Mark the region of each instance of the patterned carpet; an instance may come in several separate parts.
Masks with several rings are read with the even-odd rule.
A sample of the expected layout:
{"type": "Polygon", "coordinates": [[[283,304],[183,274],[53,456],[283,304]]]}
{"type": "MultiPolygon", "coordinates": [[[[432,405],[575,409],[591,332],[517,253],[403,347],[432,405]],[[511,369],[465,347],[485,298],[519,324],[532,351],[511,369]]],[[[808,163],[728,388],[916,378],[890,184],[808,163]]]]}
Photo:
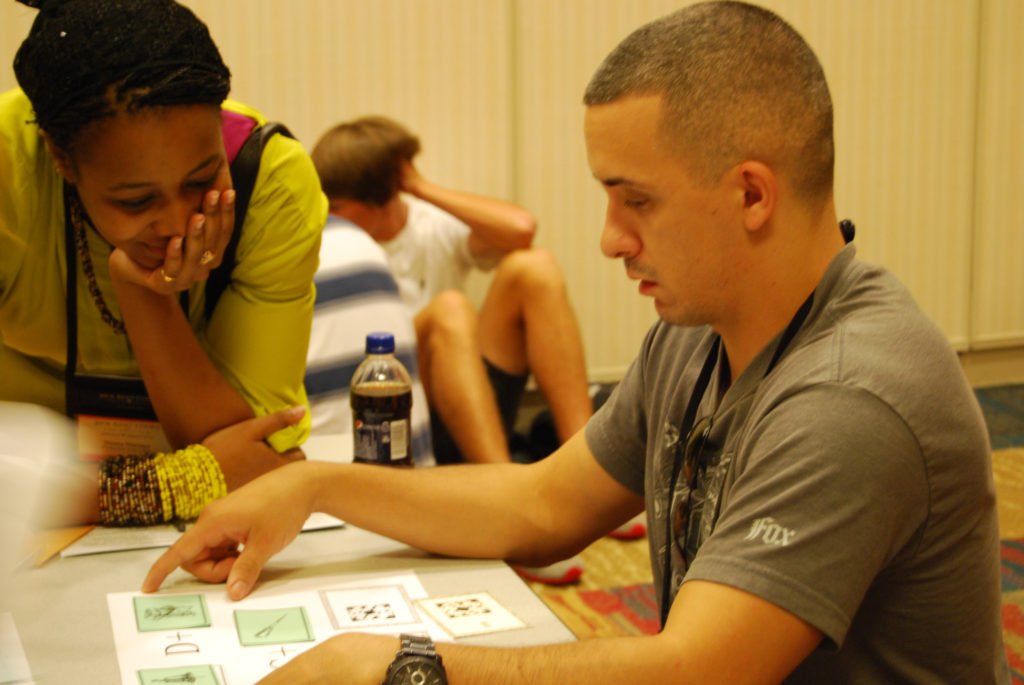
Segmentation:
{"type": "Polygon", "coordinates": [[[1024,685],[1024,385],[1013,385],[981,390],[977,392],[989,428],[993,449],[993,468],[999,505],[1001,535],[1004,539],[1002,546],[1002,577],[1004,638],[1014,685],[1024,685]]]}
{"type": "MultiPolygon", "coordinates": [[[[658,611],[654,598],[646,539],[627,542],[605,538],[596,542],[581,554],[586,569],[579,584],[566,588],[555,588],[531,583],[534,590],[578,638],[652,634],[659,630],[658,611]]],[[[987,422],[993,447],[993,469],[996,485],[1000,519],[1004,637],[1014,685],[1024,685],[1024,384],[977,390],[977,395],[987,422]]]]}
{"type": "Polygon", "coordinates": [[[1007,385],[990,388],[980,389],[976,392],[989,428],[993,449],[997,450],[1014,447],[1024,447],[1024,385],[1007,385]]]}
{"type": "Polygon", "coordinates": [[[1015,540],[1004,540],[1002,546],[1002,582],[1003,602],[1002,615],[1005,643],[1014,685],[1024,685],[1024,538],[1015,540]]]}

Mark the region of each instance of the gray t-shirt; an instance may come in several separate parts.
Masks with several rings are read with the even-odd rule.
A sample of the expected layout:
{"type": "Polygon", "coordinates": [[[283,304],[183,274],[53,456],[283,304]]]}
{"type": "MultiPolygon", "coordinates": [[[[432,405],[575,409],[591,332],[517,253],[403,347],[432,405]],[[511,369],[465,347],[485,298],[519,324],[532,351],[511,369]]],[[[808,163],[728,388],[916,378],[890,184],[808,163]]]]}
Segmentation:
{"type": "MultiPolygon", "coordinates": [[[[764,598],[819,628],[826,639],[785,682],[797,683],[1010,683],[1001,633],[998,535],[989,446],[983,418],[955,355],[942,333],[921,313],[904,287],[886,270],[857,261],[852,244],[835,257],[814,294],[809,314],[773,368],[768,369],[781,335],[767,345],[727,390],[719,380],[725,361],[721,353],[695,416],[712,416],[712,428],[701,457],[707,465],[689,494],[685,476],[678,477],[671,512],[691,495],[689,532],[673,530],[671,596],[685,580],[701,579],[733,586],[764,598]],[[683,572],[682,555],[690,562],[683,572]]],[[[640,353],[616,391],[585,428],[589,447],[606,470],[626,487],[645,495],[654,580],[660,598],[665,565],[668,501],[673,461],[684,448],[683,414],[716,335],[708,328],[682,328],[659,322],[649,331],[640,353]]]]}

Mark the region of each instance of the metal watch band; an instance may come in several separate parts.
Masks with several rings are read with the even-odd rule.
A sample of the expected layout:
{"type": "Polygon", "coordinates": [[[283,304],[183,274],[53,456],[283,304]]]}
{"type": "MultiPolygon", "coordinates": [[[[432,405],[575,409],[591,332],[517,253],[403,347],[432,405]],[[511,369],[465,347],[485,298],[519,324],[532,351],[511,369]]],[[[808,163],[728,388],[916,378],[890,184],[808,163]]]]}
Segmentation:
{"type": "Polygon", "coordinates": [[[433,641],[428,636],[409,634],[400,634],[401,646],[401,652],[405,654],[424,656],[430,658],[439,658],[435,650],[433,641]]]}

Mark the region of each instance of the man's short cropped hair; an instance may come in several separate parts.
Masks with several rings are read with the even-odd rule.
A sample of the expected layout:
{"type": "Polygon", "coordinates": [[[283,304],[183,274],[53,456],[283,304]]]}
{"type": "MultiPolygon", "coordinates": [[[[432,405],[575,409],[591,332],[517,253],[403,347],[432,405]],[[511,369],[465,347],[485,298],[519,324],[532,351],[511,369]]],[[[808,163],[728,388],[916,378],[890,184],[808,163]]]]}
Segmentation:
{"type": "Polygon", "coordinates": [[[324,134],[313,149],[311,156],[321,182],[322,189],[330,199],[354,200],[368,205],[381,206],[390,201],[400,189],[403,161],[411,161],[420,150],[420,140],[397,122],[382,116],[367,116],[336,125],[324,134]]]}
{"type": "Polygon", "coordinates": [[[639,28],[621,42],[604,60],[587,86],[583,102],[588,106],[607,104],[627,96],[662,95],[665,109],[661,128],[667,142],[676,151],[699,182],[713,183],[737,163],[754,159],[789,175],[796,193],[809,204],[823,203],[832,192],[834,157],[832,103],[822,67],[810,47],[790,25],[770,11],[744,2],[705,2],[685,8],[639,28]]]}

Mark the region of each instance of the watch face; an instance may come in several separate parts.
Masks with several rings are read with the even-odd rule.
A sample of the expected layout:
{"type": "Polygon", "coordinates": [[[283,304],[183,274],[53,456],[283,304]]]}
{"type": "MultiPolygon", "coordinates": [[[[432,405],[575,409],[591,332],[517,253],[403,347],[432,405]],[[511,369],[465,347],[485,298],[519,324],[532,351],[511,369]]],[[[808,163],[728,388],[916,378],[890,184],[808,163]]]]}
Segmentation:
{"type": "Polygon", "coordinates": [[[391,685],[448,685],[443,668],[434,660],[423,657],[409,657],[400,663],[396,664],[387,683],[391,685]]]}

